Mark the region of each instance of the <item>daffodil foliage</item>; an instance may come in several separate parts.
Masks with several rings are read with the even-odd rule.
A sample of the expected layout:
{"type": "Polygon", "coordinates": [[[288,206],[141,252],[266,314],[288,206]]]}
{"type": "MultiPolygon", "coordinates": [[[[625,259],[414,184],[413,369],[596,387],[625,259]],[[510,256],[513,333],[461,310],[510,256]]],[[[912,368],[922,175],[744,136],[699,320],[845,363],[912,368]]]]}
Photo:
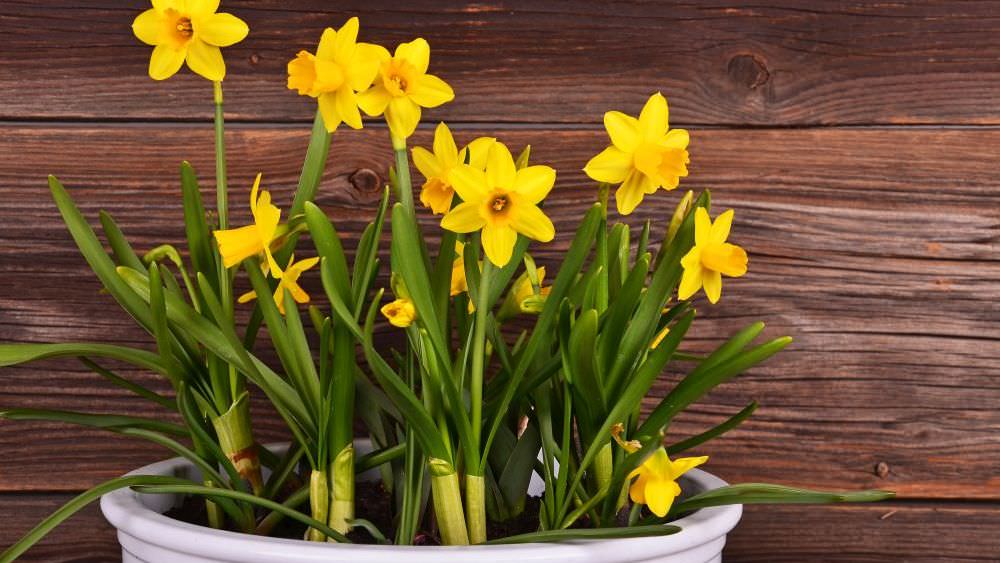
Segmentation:
{"type": "Polygon", "coordinates": [[[603,116],[610,143],[583,167],[594,186],[557,186],[557,170],[531,158],[530,147],[511,147],[500,138],[455,132],[442,122],[425,135],[418,127],[424,113],[454,99],[452,87],[430,71],[430,44],[421,37],[389,49],[364,41],[357,17],[320,32],[316,50],[289,55],[287,87],[317,102],[312,131],[295,194],[269,188],[263,174],[229,194],[221,84],[226,72],[220,49],[246,38],[247,25],[211,0],[156,0],[132,23],[135,36],[154,47],[148,74],[160,81],[184,65],[213,82],[216,142],[215,207],[207,211],[194,169],[181,164],[179,197],[187,248],[160,245],[139,253],[109,214],[100,214],[102,241],[60,181],[50,176],[51,194],[78,248],[108,293],[135,321],[150,343],[140,348],[94,343],[0,344],[0,367],[59,356],[79,357],[94,374],[176,414],[163,418],[23,409],[0,411],[0,418],[70,422],[151,441],[198,466],[203,480],[133,476],[109,481],[71,501],[0,556],[0,563],[12,560],[81,507],[113,488],[204,496],[209,525],[267,535],[283,517],[303,523],[307,540],[349,542],[348,532],[365,530],[377,541],[411,544],[419,533],[437,533],[444,544],[508,543],[683,533],[669,522],[682,512],[728,503],[869,501],[887,497],[887,492],[827,493],[756,484],[697,491],[685,477],[707,463],[706,444],[749,418],[756,402],[693,437],[672,430],[673,419],[716,387],[769,358],[792,342],[787,336],[757,342],[764,323],[752,323],[712,350],[684,346],[703,290],[709,306],[720,302],[723,278],[735,286],[749,265],[732,209],[712,217],[710,192],[680,196],[674,212],[636,226],[626,219],[641,203],[664,205],[687,172],[689,133],[668,127],[667,100],[655,92],[635,117],[614,109],[603,116]],[[334,132],[346,141],[365,124],[361,113],[385,120],[394,161],[379,205],[358,237],[344,236],[316,202],[334,132]],[[394,512],[394,530],[377,530],[354,499],[357,474],[378,468],[394,512]],[[264,395],[294,439],[281,456],[256,443],[249,395],[264,395]],[[513,519],[526,510],[527,486],[534,474],[544,480],[536,533],[489,538],[487,523],[513,519]],[[577,190],[569,199],[592,202],[558,229],[546,212],[552,190],[577,190]],[[111,370],[106,359],[156,374],[170,382],[172,393],[158,393],[111,370]],[[652,385],[668,367],[680,375],[663,397],[651,395],[652,385]],[[359,456],[352,443],[356,428],[364,427],[375,450],[359,456]],[[423,183],[411,180],[410,156],[423,183]],[[618,215],[608,210],[613,188],[618,215]],[[677,456],[693,448],[703,455],[677,456]]]}

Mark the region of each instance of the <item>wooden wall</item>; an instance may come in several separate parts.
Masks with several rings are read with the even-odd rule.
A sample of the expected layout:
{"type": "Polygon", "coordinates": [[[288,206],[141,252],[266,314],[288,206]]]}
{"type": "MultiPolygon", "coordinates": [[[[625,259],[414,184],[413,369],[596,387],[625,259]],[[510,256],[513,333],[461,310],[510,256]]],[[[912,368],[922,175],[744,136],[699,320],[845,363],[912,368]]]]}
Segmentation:
{"type": "MultiPolygon", "coordinates": [[[[692,132],[690,189],[711,188],[718,206],[737,210],[733,239],[750,249],[750,275],[726,285],[721,304],[705,307],[691,348],[704,349],[741,325],[762,318],[772,336],[791,334],[796,342],[778,357],[716,392],[677,422],[677,437],[702,430],[756,398],[763,406],[747,424],[709,446],[710,470],[731,481],[765,481],[837,489],[888,488],[900,493],[897,501],[868,506],[750,508],[727,548],[727,561],[997,561],[1000,553],[1000,183],[1000,2],[870,2],[768,0],[764,2],[552,1],[230,1],[223,6],[251,24],[250,39],[225,51],[232,198],[238,206],[258,169],[281,202],[288,200],[297,178],[315,106],[284,88],[285,64],[298,49],[313,49],[323,28],[360,14],[363,40],[392,45],[420,34],[432,43],[432,70],[455,86],[456,102],[426,113],[429,122],[448,121],[461,143],[486,132],[518,147],[530,142],[534,161],[556,165],[560,177],[550,205],[559,234],[553,244],[534,247],[543,259],[565,248],[577,217],[595,193],[579,168],[607,142],[599,120],[608,108],[637,113],[648,94],[659,89],[670,99],[672,124],[692,132]]],[[[45,175],[58,174],[94,222],[99,208],[111,212],[140,249],[182,240],[177,166],[190,159],[212,190],[211,95],[208,83],[187,73],[157,84],[144,75],[149,53],[129,32],[130,19],[147,5],[138,1],[4,0],[0,13],[0,342],[91,340],[140,345],[150,344],[89,275],[48,196],[45,175]]],[[[8,545],[58,504],[90,485],[166,455],[154,446],[61,425],[0,422],[0,546],[8,545]]],[[[338,131],[319,199],[344,231],[354,236],[371,214],[390,161],[386,130],[376,125],[359,132],[338,131]]],[[[96,379],[74,362],[51,361],[0,371],[0,407],[25,406],[154,415],[152,407],[96,379]]],[[[94,507],[60,528],[25,559],[51,561],[101,561],[117,559],[115,537],[94,507]]],[[[678,195],[659,192],[630,219],[651,218],[661,234],[678,195]]],[[[282,438],[280,424],[263,416],[259,431],[267,438],[282,438]]],[[[128,373],[159,390],[165,386],[147,374],[128,373]]],[[[414,142],[429,145],[429,129],[422,129],[414,142]]]]}

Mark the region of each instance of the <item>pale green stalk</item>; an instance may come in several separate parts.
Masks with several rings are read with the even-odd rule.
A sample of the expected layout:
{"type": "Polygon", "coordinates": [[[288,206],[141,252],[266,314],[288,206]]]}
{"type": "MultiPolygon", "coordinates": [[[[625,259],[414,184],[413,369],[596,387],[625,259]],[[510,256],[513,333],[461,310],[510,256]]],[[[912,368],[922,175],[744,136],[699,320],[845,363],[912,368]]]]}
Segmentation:
{"type": "MultiPolygon", "coordinates": [[[[331,505],[328,523],[331,528],[343,534],[347,534],[351,530],[348,522],[354,519],[355,501],[354,503],[355,475],[354,469],[355,451],[353,445],[347,445],[336,457],[330,467],[330,475],[332,475],[330,500],[331,498],[331,505]]],[[[336,541],[331,538],[329,541],[336,541]]]]}
{"type": "MultiPolygon", "coordinates": [[[[310,475],[310,482],[309,495],[311,507],[311,517],[320,522],[328,522],[329,518],[330,500],[330,489],[326,470],[321,470],[313,469],[310,475]]],[[[306,540],[317,542],[325,542],[327,536],[317,529],[313,528],[308,528],[306,540]]]]}
{"type": "Polygon", "coordinates": [[[429,461],[431,477],[431,485],[434,509],[443,543],[447,545],[469,545],[469,536],[466,526],[458,475],[453,466],[445,460],[431,458],[429,461]]]}

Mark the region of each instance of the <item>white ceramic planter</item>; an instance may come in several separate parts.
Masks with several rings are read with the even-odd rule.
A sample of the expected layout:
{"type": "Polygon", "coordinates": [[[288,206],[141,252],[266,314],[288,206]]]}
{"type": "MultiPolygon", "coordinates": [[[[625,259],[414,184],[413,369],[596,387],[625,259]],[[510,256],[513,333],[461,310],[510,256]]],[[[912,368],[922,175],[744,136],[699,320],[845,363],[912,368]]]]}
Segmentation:
{"type": "MultiPolygon", "coordinates": [[[[701,509],[675,522],[683,531],[669,536],[629,539],[572,541],[557,543],[462,547],[431,547],[325,544],[286,539],[261,537],[207,528],[171,519],[162,514],[180,501],[177,495],[139,494],[129,489],[122,489],[102,496],[101,508],[107,520],[117,528],[124,563],[246,563],[365,562],[448,563],[471,562],[508,563],[545,562],[603,563],[648,562],[675,563],[720,563],[726,535],[738,522],[743,508],[739,505],[701,509]]],[[[200,472],[183,458],[174,458],[140,468],[128,475],[174,475],[201,482],[200,472]]],[[[686,496],[726,485],[724,481],[706,472],[694,469],[682,477],[681,485],[686,496]]],[[[368,444],[358,443],[359,451],[369,450],[368,444]]]]}

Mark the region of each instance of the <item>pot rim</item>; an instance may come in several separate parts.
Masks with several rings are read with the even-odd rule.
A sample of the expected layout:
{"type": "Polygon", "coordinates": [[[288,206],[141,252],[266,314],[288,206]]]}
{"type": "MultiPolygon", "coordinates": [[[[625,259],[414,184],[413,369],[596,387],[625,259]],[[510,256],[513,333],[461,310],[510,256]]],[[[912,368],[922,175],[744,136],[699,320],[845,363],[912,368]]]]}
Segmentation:
{"type": "MultiPolygon", "coordinates": [[[[351,561],[368,562],[385,561],[388,556],[407,557],[407,563],[429,563],[452,557],[464,560],[484,557],[488,560],[512,560],[584,561],[599,555],[601,561],[614,562],[683,552],[725,536],[741,518],[743,505],[728,505],[701,509],[670,523],[682,527],[682,532],[665,536],[593,540],[569,540],[560,542],[467,546],[417,546],[317,543],[293,539],[258,536],[225,530],[217,530],[170,518],[144,505],[140,500],[140,494],[126,487],[103,495],[100,504],[104,516],[118,531],[120,540],[124,535],[162,548],[197,556],[252,563],[280,560],[293,561],[329,561],[338,555],[349,556],[351,561]]],[[[178,457],[146,465],[126,475],[176,475],[195,468],[188,460],[178,457]]],[[[692,469],[681,479],[697,490],[704,491],[726,486],[725,481],[703,470],[692,469]]],[[[362,449],[368,440],[356,440],[362,449]]]]}

